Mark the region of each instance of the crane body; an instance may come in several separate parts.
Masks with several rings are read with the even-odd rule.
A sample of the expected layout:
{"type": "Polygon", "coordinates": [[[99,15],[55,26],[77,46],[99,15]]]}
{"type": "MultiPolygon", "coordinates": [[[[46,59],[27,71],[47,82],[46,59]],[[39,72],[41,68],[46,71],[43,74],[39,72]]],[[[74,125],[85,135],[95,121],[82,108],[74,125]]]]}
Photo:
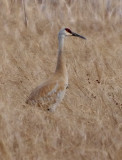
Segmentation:
{"type": "Polygon", "coordinates": [[[65,58],[63,52],[62,54],[63,50],[64,38],[67,36],[75,36],[81,38],[86,39],[86,38],[78,34],[73,32],[69,29],[67,28],[61,29],[58,35],[59,47],[58,51],[58,55],[56,69],[54,73],[50,79],[43,83],[39,86],[34,89],[27,100],[26,103],[33,105],[37,105],[43,109],[45,109],[51,111],[55,111],[56,108],[60,103],[64,97],[66,90],[66,89],[68,85],[68,76],[66,64],[65,58]]]}

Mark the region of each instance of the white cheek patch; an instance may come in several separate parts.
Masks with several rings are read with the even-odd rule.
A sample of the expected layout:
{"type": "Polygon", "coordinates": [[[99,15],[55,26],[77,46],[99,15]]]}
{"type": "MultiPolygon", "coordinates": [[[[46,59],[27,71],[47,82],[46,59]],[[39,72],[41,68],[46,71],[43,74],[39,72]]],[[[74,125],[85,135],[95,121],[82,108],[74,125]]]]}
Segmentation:
{"type": "Polygon", "coordinates": [[[66,32],[66,36],[71,36],[71,33],[66,32]]]}

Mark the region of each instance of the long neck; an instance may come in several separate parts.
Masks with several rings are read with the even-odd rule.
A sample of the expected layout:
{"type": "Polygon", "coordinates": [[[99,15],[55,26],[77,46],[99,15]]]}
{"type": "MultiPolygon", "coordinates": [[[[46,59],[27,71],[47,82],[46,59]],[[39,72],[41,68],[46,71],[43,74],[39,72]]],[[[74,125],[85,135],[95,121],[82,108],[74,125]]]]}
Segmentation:
{"type": "Polygon", "coordinates": [[[65,75],[66,71],[66,64],[64,55],[62,54],[64,41],[64,37],[63,36],[59,36],[61,37],[58,37],[59,43],[58,56],[57,60],[57,64],[55,73],[64,73],[65,75]]]}

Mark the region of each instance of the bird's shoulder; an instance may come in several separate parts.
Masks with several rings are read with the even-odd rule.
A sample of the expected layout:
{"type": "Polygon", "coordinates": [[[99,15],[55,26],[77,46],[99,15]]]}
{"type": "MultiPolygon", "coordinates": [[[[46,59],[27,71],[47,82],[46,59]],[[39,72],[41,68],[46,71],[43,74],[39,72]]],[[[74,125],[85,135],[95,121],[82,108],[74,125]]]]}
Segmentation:
{"type": "Polygon", "coordinates": [[[44,97],[48,95],[49,96],[56,93],[57,92],[61,90],[64,90],[64,86],[65,87],[63,82],[58,80],[50,80],[46,82],[40,86],[39,86],[37,90],[38,90],[38,92],[39,96],[44,97]]]}
{"type": "Polygon", "coordinates": [[[63,81],[61,80],[55,79],[51,79],[49,80],[48,80],[40,85],[41,86],[36,87],[32,92],[30,96],[31,97],[45,97],[50,96],[54,94],[56,94],[56,92],[61,91],[65,89],[65,85],[63,81]]]}

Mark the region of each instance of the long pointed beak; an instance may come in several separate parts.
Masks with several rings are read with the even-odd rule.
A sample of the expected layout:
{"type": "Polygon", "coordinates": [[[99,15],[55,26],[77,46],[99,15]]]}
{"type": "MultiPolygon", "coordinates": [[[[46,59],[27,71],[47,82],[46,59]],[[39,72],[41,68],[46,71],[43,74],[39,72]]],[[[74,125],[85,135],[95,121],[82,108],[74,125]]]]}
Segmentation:
{"type": "Polygon", "coordinates": [[[72,34],[71,32],[72,36],[75,36],[86,40],[86,38],[76,33],[72,32],[72,34]]]}

